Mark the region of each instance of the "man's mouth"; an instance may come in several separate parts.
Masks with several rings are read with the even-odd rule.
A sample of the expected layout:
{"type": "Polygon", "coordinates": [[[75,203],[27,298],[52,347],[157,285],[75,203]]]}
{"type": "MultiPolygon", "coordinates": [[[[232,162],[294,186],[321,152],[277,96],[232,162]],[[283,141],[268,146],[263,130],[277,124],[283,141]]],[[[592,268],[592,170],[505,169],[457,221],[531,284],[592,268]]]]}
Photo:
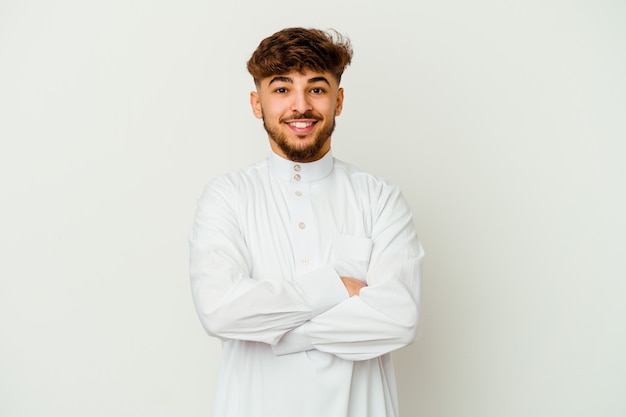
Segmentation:
{"type": "Polygon", "coordinates": [[[296,121],[288,123],[291,126],[300,129],[304,129],[313,125],[315,123],[313,122],[309,122],[296,121]]]}
{"type": "Polygon", "coordinates": [[[298,134],[307,134],[311,132],[313,130],[314,126],[317,122],[315,121],[304,121],[298,120],[300,121],[293,121],[287,122],[287,124],[293,132],[294,132],[298,134]]]}

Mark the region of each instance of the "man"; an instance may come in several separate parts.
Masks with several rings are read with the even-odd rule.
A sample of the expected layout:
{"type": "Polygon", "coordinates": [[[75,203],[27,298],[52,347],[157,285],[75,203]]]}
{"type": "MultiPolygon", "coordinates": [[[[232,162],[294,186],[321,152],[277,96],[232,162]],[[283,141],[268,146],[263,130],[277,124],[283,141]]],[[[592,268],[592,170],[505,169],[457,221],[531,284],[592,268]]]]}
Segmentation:
{"type": "Polygon", "coordinates": [[[353,58],[349,41],[337,33],[290,27],[262,41],[247,64],[257,89],[249,95],[253,114],[263,121],[272,151],[268,159],[242,170],[209,181],[200,199],[190,239],[190,269],[193,299],[201,321],[208,333],[223,340],[223,360],[216,398],[216,417],[398,417],[396,389],[390,352],[411,343],[415,337],[418,318],[422,249],[412,222],[411,212],[397,187],[334,158],[330,148],[335,119],[341,113],[345,91],[339,85],[343,71],[353,58]]]}

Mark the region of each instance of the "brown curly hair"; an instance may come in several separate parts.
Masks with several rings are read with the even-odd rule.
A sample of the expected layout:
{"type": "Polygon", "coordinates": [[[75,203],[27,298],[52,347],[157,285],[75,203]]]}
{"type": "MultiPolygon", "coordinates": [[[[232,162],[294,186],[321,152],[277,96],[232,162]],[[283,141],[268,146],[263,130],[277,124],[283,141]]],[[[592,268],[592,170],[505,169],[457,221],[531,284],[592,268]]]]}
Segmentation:
{"type": "Polygon", "coordinates": [[[332,73],[338,82],[340,82],[342,74],[351,61],[353,53],[349,39],[334,30],[323,31],[316,29],[309,29],[297,27],[284,29],[262,40],[247,63],[247,68],[257,85],[261,79],[274,75],[285,74],[295,71],[303,73],[307,70],[332,73]]]}

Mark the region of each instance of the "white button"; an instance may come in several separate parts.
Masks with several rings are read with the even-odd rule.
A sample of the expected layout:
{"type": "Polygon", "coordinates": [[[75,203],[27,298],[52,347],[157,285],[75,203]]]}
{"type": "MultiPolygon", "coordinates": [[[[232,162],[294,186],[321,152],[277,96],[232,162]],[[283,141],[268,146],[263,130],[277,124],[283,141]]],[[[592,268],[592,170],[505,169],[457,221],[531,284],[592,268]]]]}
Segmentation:
{"type": "Polygon", "coordinates": [[[301,176],[299,174],[295,174],[293,178],[294,178],[295,181],[299,181],[301,180],[301,176]]]}
{"type": "Polygon", "coordinates": [[[303,258],[301,261],[302,265],[306,265],[305,266],[309,264],[309,259],[307,258],[303,258]]]}
{"type": "Polygon", "coordinates": [[[298,197],[302,196],[302,192],[301,191],[297,191],[296,190],[295,195],[298,197]]]}
{"type": "Polygon", "coordinates": [[[297,165],[294,165],[293,169],[296,171],[300,171],[301,167],[302,166],[295,164],[297,165]]]}
{"type": "Polygon", "coordinates": [[[300,229],[304,229],[306,226],[304,222],[300,222],[298,225],[298,226],[300,229]]]}

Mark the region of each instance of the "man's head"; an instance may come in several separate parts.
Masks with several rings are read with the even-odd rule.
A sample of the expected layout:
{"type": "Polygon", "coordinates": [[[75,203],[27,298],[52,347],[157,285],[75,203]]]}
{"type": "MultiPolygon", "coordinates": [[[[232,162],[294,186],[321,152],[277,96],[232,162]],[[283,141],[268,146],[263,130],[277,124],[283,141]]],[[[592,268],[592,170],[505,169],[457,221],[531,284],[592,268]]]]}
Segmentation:
{"type": "Polygon", "coordinates": [[[302,73],[308,70],[315,72],[330,72],[336,79],[337,83],[340,83],[342,74],[351,61],[353,52],[349,40],[335,31],[324,32],[316,29],[294,28],[286,28],[263,40],[254,52],[247,64],[248,70],[257,84],[261,79],[276,75],[298,72],[302,73]]]}
{"type": "Polygon", "coordinates": [[[339,85],[344,69],[351,61],[352,51],[348,40],[343,38],[337,32],[325,32],[313,29],[289,28],[278,32],[262,41],[248,62],[248,69],[255,81],[256,89],[250,96],[251,106],[256,117],[263,120],[264,127],[268,134],[272,149],[279,155],[292,161],[307,162],[314,161],[324,156],[330,148],[330,139],[335,126],[335,117],[341,113],[343,101],[343,90],[339,85]]]}

